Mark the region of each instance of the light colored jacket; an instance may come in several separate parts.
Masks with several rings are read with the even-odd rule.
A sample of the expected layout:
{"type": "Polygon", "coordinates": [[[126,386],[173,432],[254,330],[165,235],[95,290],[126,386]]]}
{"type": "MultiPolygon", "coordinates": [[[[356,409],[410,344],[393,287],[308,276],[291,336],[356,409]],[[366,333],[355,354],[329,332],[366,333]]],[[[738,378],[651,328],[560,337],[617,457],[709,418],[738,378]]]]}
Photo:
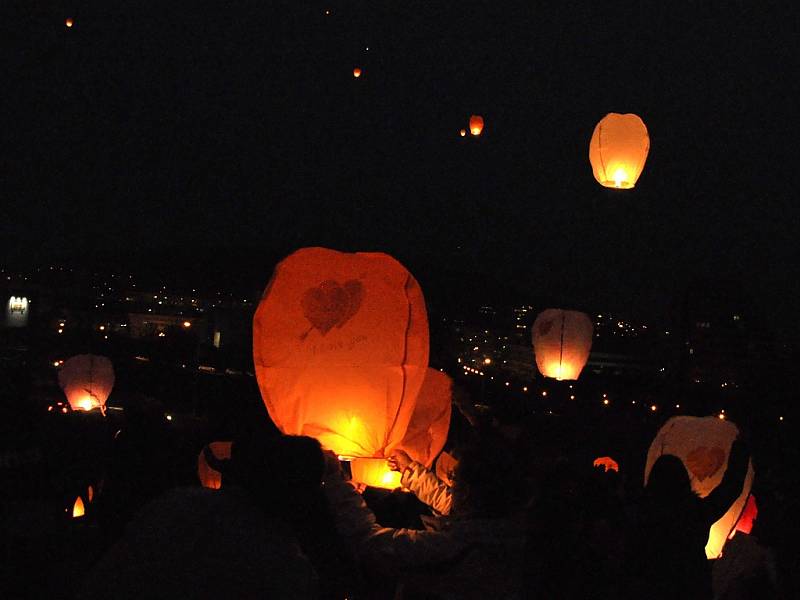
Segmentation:
{"type": "Polygon", "coordinates": [[[449,515],[452,505],[452,489],[437,477],[435,473],[429,470],[421,464],[414,461],[402,472],[401,485],[413,493],[421,501],[427,505],[440,515],[449,515]]]}
{"type": "Polygon", "coordinates": [[[340,534],[351,547],[364,569],[372,574],[401,581],[410,598],[421,594],[446,599],[494,598],[500,599],[521,597],[522,574],[522,560],[524,545],[523,529],[517,519],[505,518],[444,518],[439,520],[440,527],[435,530],[419,530],[383,527],[377,523],[374,513],[368,508],[359,494],[337,474],[330,474],[325,481],[325,490],[340,534]]]}

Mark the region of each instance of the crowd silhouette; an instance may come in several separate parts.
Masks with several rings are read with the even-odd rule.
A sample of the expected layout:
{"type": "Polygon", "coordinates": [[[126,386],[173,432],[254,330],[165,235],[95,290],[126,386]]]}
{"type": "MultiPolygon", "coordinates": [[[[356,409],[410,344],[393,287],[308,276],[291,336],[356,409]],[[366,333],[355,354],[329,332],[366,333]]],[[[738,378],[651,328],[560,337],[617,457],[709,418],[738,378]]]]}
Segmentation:
{"type": "MultiPolygon", "coordinates": [[[[720,560],[708,561],[703,551],[710,526],[740,492],[751,450],[745,438],[734,443],[722,483],[703,500],[691,491],[687,469],[679,458],[666,454],[655,462],[646,487],[630,456],[618,455],[619,469],[594,466],[595,447],[568,428],[558,429],[531,419],[513,425],[457,408],[471,404],[459,389],[446,451],[458,461],[454,471],[439,475],[398,449],[387,460],[388,467],[401,473],[402,490],[367,489],[350,480],[348,466],[310,437],[281,435],[268,419],[243,411],[239,418],[220,415],[233,442],[230,459],[210,462],[223,476],[220,490],[203,489],[178,456],[197,456],[197,446],[167,430],[160,402],[137,393],[128,398],[123,422],[77,414],[70,430],[80,432],[82,451],[55,465],[42,458],[57,435],[39,423],[33,411],[19,411],[5,426],[5,450],[13,446],[24,459],[14,470],[19,496],[6,502],[4,524],[8,527],[6,572],[13,597],[136,598],[432,598],[710,598],[725,599],[787,597],[779,575],[783,550],[761,542],[759,518],[751,535],[734,535],[720,560]],[[45,525],[37,536],[13,507],[43,501],[57,489],[62,498],[75,493],[68,482],[78,477],[74,469],[65,475],[68,464],[83,464],[83,481],[96,482],[97,496],[90,506],[93,525],[61,543],[61,549],[87,544],[56,576],[32,577],[44,558],[58,565],[45,525]]],[[[206,442],[222,433],[220,426],[207,429],[206,442]]],[[[14,393],[23,393],[24,382],[16,381],[14,393]]]]}

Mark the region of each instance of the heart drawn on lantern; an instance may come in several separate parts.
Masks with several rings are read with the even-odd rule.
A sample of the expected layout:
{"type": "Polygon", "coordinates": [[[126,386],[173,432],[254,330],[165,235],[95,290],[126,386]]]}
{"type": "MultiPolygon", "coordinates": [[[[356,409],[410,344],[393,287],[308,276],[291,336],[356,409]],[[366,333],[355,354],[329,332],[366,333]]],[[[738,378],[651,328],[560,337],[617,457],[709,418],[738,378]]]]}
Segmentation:
{"type": "Polygon", "coordinates": [[[553,319],[549,319],[541,322],[538,327],[538,331],[540,336],[545,336],[549,333],[552,328],[553,324],[553,319]]]}
{"type": "Polygon", "coordinates": [[[700,482],[716,473],[725,461],[725,451],[721,448],[717,446],[710,448],[704,446],[700,446],[691,451],[687,456],[686,460],[686,464],[690,471],[700,482]]]}
{"type": "Polygon", "coordinates": [[[363,297],[363,287],[361,281],[352,279],[347,281],[342,285],[333,280],[325,280],[317,286],[306,290],[303,295],[301,302],[304,316],[314,328],[319,330],[323,336],[334,327],[340,328],[356,314],[360,309],[363,297]]]}

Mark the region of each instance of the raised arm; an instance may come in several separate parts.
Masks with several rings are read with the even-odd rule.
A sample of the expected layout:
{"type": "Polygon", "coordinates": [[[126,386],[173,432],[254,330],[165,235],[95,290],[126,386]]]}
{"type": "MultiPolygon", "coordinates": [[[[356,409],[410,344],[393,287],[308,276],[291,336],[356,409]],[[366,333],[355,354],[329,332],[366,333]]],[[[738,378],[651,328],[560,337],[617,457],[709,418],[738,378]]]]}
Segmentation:
{"type": "Polygon", "coordinates": [[[399,574],[409,568],[430,565],[454,559],[465,551],[465,545],[446,533],[381,527],[376,521],[375,516],[352,486],[343,480],[340,472],[328,468],[325,478],[324,487],[339,533],[351,547],[356,555],[384,573],[399,574]]]}
{"type": "Polygon", "coordinates": [[[414,461],[406,467],[402,474],[401,484],[415,494],[418,499],[429,506],[440,515],[449,515],[452,504],[452,489],[443,482],[431,471],[418,462],[414,461]]]}
{"type": "Polygon", "coordinates": [[[738,439],[732,443],[727,468],[721,482],[703,501],[703,508],[710,526],[724,515],[742,491],[749,461],[749,452],[746,444],[738,439]]]}

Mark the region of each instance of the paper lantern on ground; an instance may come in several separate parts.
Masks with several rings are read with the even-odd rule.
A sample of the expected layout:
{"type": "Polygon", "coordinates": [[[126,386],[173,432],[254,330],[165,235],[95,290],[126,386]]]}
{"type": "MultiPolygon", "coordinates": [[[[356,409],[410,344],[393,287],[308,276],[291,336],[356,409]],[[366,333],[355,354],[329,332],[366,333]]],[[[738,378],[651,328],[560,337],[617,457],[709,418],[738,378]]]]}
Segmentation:
{"type": "Polygon", "coordinates": [[[595,179],[605,187],[624,189],[633,188],[643,169],[649,150],[649,136],[646,127],[641,118],[634,114],[609,113],[596,125],[590,142],[589,157],[595,179]]]}
{"type": "Polygon", "coordinates": [[[198,463],[197,467],[198,479],[203,487],[211,489],[220,489],[222,485],[222,472],[220,463],[230,459],[231,453],[232,442],[226,441],[216,441],[210,443],[202,449],[198,457],[198,463]]]}
{"type": "Polygon", "coordinates": [[[473,136],[477,136],[481,135],[484,125],[484,120],[482,116],[476,115],[471,115],[469,122],[469,126],[470,132],[473,136]]]}
{"type": "Polygon", "coordinates": [[[532,327],[532,338],[537,367],[542,375],[560,380],[577,380],[588,359],[592,345],[593,329],[592,322],[586,314],[581,312],[557,309],[547,309],[538,315],[532,327]]]}
{"type": "MultiPolygon", "coordinates": [[[[728,420],[721,420],[716,417],[702,417],[679,416],[670,418],[659,431],[648,452],[645,470],[645,485],[654,463],[662,454],[676,455],[684,463],[690,478],[692,488],[699,496],[704,498],[720,484],[726,471],[731,445],[738,435],[738,428],[728,420]]],[[[705,549],[708,559],[720,558],[725,543],[743,512],[751,488],[754,472],[750,461],[741,493],[721,519],[712,525],[705,549]]]]}
{"type": "Polygon", "coordinates": [[[284,434],[314,436],[325,447],[341,456],[385,458],[402,442],[414,411],[418,395],[426,376],[428,359],[428,322],[423,295],[415,279],[398,261],[383,253],[343,253],[321,248],[306,248],[293,253],[277,266],[254,316],[254,364],[261,394],[271,418],[284,434]]]}
{"type": "Polygon", "coordinates": [[[107,357],[86,354],[75,356],[65,361],[58,375],[59,384],[64,392],[72,410],[82,410],[87,411],[97,408],[104,412],[106,401],[113,387],[115,378],[113,367],[111,362],[107,357]]]}

